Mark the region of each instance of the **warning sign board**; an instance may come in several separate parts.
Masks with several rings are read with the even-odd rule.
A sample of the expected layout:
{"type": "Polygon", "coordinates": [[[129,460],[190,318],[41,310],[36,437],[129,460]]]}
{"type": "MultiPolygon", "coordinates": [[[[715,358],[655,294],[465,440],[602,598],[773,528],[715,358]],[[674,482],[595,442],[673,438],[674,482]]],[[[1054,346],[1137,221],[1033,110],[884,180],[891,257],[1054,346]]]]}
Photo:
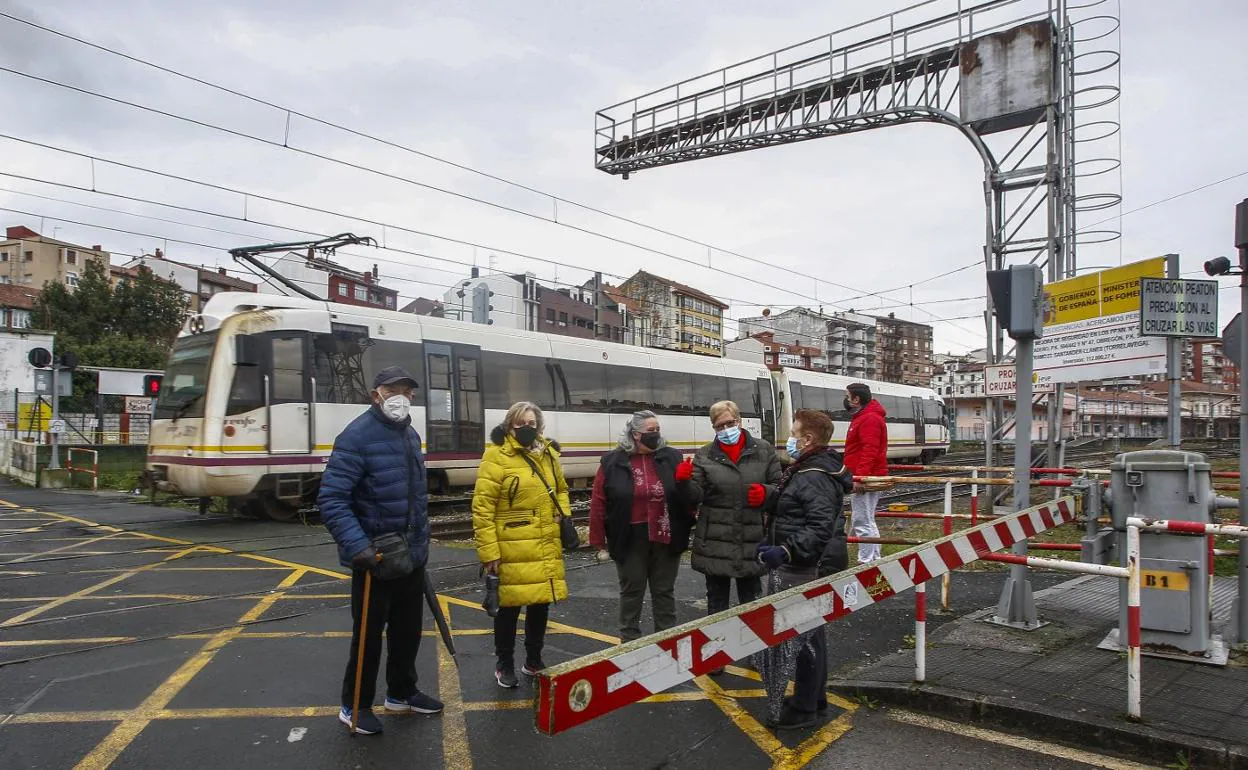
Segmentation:
{"type": "Polygon", "coordinates": [[[146,414],[150,415],[152,413],[154,400],[150,398],[129,396],[125,398],[125,413],[130,414],[146,414]]]}
{"type": "Polygon", "coordinates": [[[1164,338],[1143,336],[1140,332],[1140,279],[1162,277],[1165,272],[1165,258],[1155,258],[1096,273],[1048,284],[1044,288],[1045,316],[1044,336],[1035,343],[1035,382],[1039,385],[1137,375],[1158,374],[1165,372],[1166,346],[1164,338]]]}
{"type": "Polygon", "coordinates": [[[1218,333],[1217,317],[1219,286],[1218,281],[1144,278],[1141,282],[1141,333],[1148,336],[1201,337],[1215,337],[1218,333]]]}
{"type": "MultiPolygon", "coordinates": [[[[985,392],[988,397],[994,397],[1013,396],[1017,394],[1016,368],[1011,363],[1002,365],[991,365],[985,366],[985,392]]],[[[1057,385],[1053,382],[1039,383],[1037,376],[1033,374],[1033,394],[1048,394],[1055,393],[1057,385]]]]}

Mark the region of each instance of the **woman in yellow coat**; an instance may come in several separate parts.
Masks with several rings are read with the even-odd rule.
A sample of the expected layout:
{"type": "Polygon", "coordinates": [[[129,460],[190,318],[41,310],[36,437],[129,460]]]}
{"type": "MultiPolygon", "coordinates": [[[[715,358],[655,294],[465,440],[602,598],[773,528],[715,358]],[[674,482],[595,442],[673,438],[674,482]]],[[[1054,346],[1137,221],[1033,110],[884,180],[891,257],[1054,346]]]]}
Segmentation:
{"type": "Polygon", "coordinates": [[[492,430],[491,443],[484,452],[472,501],[474,535],[479,559],[486,571],[499,577],[499,610],[494,620],[497,682],[501,688],[518,687],[514,664],[514,652],[519,613],[525,607],[525,638],[526,660],[521,672],[531,677],[545,667],[541,657],[550,603],[566,599],[567,592],[558,517],[571,514],[567,485],[560,463],[558,443],[545,437],[543,412],[532,402],[518,402],[510,408],[502,424],[492,430]]]}

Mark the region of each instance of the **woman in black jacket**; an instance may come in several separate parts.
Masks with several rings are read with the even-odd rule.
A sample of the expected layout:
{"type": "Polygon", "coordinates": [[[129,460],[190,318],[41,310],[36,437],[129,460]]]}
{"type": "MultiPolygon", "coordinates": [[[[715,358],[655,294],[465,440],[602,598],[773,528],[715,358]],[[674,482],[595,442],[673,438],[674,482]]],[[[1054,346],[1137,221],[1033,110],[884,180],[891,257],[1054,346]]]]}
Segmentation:
{"type": "Polygon", "coordinates": [[[665,630],[677,624],[675,586],[682,553],[687,549],[692,525],[689,502],[679,489],[674,476],[682,457],[680,452],[666,445],[657,416],[651,411],[636,412],[623,431],[617,448],[603,457],[594,481],[590,511],[590,544],[601,553],[605,551],[616,564],[620,585],[619,623],[621,640],[626,642],[641,637],[640,619],[647,586],[650,592],[655,632],[665,630]]]}
{"type": "MultiPolygon", "coordinates": [[[[787,451],[795,462],[785,469],[778,492],[768,502],[768,537],[757,549],[758,561],[774,572],[772,593],[816,580],[826,553],[834,551],[839,540],[840,552],[844,553],[843,497],[852,486],[852,477],[843,464],[840,453],[828,446],[833,430],[832,420],[821,411],[799,410],[795,414],[787,451]]],[[[793,729],[814,725],[819,711],[827,709],[826,691],[827,668],[825,628],[821,627],[806,636],[801,646],[794,675],[795,691],[772,726],[781,729],[793,729]]]]}

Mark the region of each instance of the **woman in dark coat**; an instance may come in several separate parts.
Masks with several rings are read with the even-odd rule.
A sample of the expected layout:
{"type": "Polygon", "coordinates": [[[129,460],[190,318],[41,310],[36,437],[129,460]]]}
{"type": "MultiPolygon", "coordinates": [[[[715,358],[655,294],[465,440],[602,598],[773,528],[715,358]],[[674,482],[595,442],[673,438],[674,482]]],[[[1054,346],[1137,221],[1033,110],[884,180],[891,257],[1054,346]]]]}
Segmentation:
{"type": "MultiPolygon", "coordinates": [[[[777,592],[815,580],[825,559],[844,560],[844,494],[852,488],[852,476],[844,466],[840,453],[828,446],[834,428],[831,419],[822,411],[800,410],[795,414],[787,451],[795,462],[785,469],[778,491],[768,499],[768,537],[757,549],[757,560],[774,573],[772,591],[777,592]]],[[[815,723],[818,712],[826,709],[826,683],[827,677],[826,638],[822,626],[807,635],[797,657],[794,695],[788,699],[773,726],[783,730],[806,727],[815,723]]],[[[833,565],[829,571],[837,571],[843,565],[833,565]]]]}
{"type": "Polygon", "coordinates": [[[649,588],[655,632],[677,625],[675,585],[682,555],[688,545],[692,520],[690,505],[674,478],[681,461],[681,453],[665,444],[657,415],[649,410],[635,413],[624,429],[617,448],[603,457],[594,481],[590,510],[590,544],[600,552],[607,552],[616,565],[620,586],[619,624],[621,640],[626,642],[641,637],[640,622],[645,594],[649,588]]]}
{"type": "MultiPolygon", "coordinates": [[[[738,603],[749,603],[760,596],[763,568],[756,559],[756,547],[764,539],[763,510],[769,486],[773,492],[781,477],[781,466],[774,448],[758,440],[742,429],[739,408],[733,401],[721,401],[710,407],[710,419],[717,438],[698,450],[695,456],[677,469],[676,478],[691,501],[700,505],[692,551],[692,567],[706,577],[708,615],[730,608],[732,584],[735,578],[738,603]]],[[[710,673],[717,675],[723,672],[722,667],[710,673]]]]}

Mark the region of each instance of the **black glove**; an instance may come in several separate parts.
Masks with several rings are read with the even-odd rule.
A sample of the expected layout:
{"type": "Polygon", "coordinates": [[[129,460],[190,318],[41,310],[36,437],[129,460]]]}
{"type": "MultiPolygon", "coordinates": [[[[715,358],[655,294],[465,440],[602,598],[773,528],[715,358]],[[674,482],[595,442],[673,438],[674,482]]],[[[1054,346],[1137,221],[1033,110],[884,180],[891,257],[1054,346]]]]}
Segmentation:
{"type": "Polygon", "coordinates": [[[356,570],[374,570],[378,563],[376,550],[371,545],[359,553],[354,556],[351,563],[352,568],[356,570]]]}

